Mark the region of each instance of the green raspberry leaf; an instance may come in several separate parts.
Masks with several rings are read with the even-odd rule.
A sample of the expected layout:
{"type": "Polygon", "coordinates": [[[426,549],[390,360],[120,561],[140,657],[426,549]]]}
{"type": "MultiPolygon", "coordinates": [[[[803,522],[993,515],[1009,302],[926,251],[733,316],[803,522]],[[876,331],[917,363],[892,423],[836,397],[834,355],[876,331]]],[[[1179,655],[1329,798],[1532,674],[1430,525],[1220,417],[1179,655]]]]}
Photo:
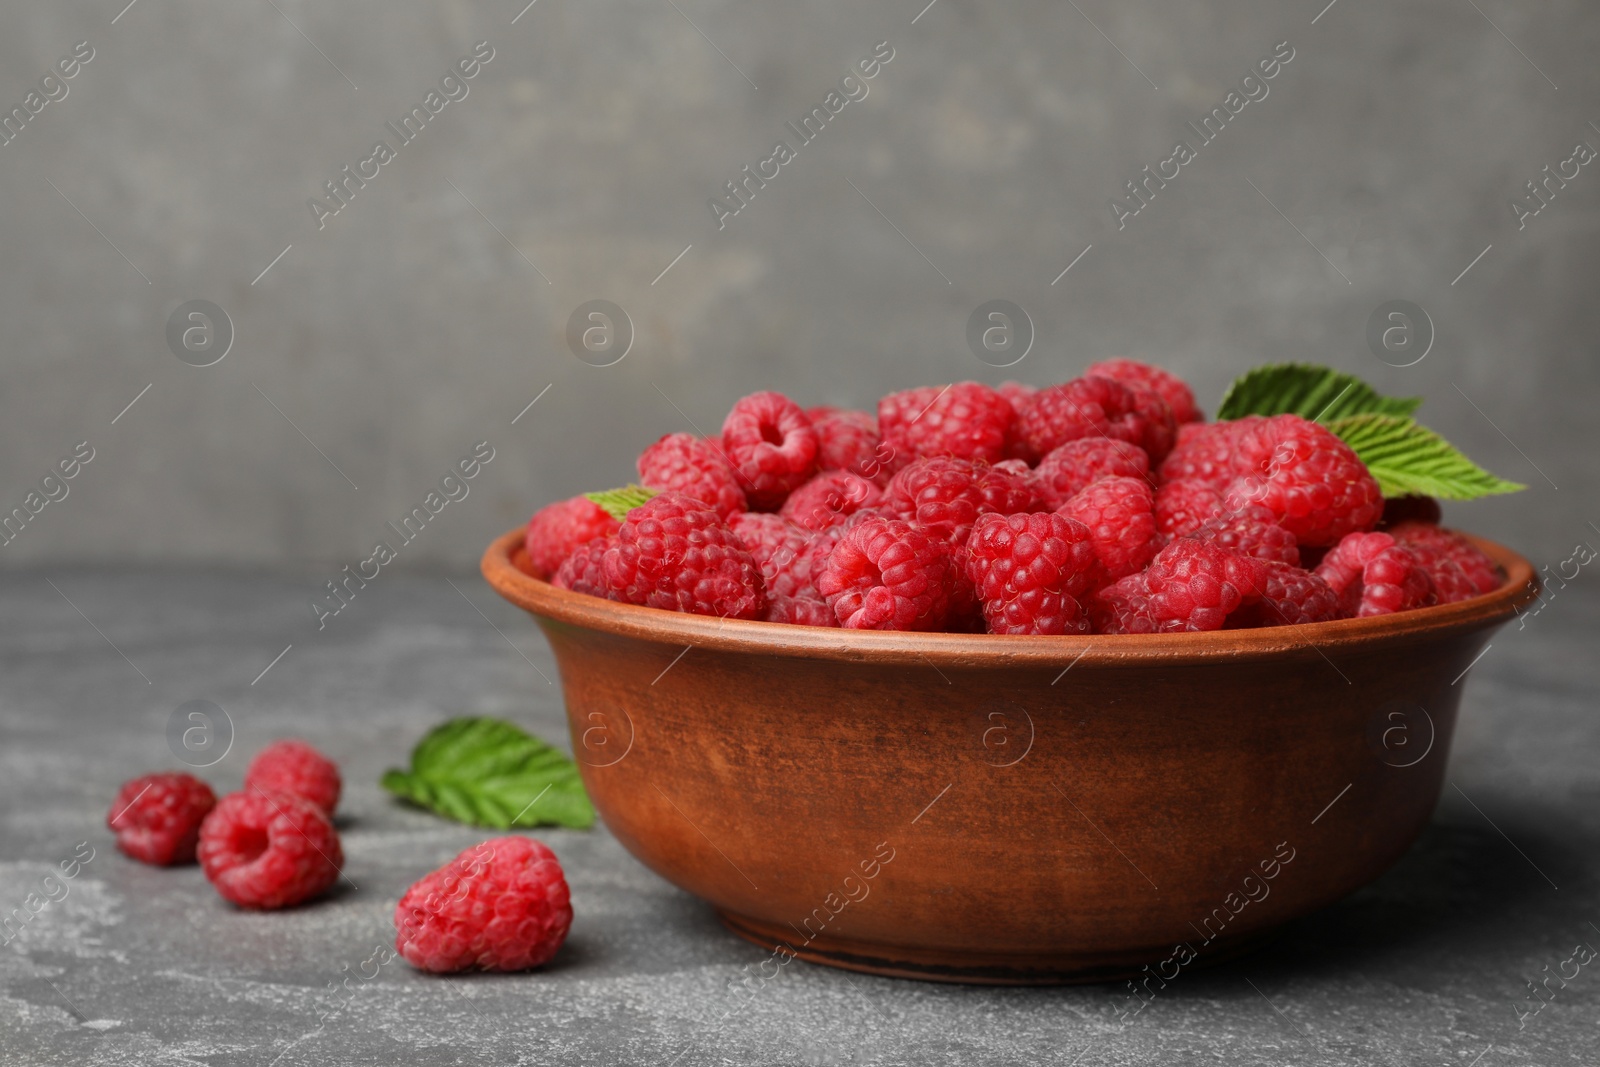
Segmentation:
{"type": "Polygon", "coordinates": [[[1406,417],[1381,414],[1366,414],[1336,419],[1326,427],[1346,442],[1366,464],[1386,498],[1410,493],[1454,500],[1469,500],[1484,496],[1520,491],[1527,486],[1498,478],[1484,470],[1433,431],[1406,417]]]}
{"type": "Polygon", "coordinates": [[[1247,415],[1273,415],[1290,413],[1321,422],[1370,413],[1402,417],[1411,415],[1421,403],[1421,398],[1395,398],[1383,396],[1367,383],[1352,375],[1321,366],[1289,363],[1266,365],[1253,369],[1235,380],[1225,393],[1217,414],[1217,420],[1235,419],[1247,415]]]}
{"type": "Polygon", "coordinates": [[[625,521],[629,512],[657,495],[658,491],[646,488],[636,484],[612,489],[585,493],[584,496],[599,506],[618,521],[625,521]]]}
{"type": "Polygon", "coordinates": [[[585,792],[576,766],[556,749],[512,724],[488,716],[451,719],[430,731],[413,750],[410,770],[390,769],[380,779],[383,788],[435,813],[467,824],[501,829],[553,825],[582,829],[592,826],[596,814],[585,792]]]}

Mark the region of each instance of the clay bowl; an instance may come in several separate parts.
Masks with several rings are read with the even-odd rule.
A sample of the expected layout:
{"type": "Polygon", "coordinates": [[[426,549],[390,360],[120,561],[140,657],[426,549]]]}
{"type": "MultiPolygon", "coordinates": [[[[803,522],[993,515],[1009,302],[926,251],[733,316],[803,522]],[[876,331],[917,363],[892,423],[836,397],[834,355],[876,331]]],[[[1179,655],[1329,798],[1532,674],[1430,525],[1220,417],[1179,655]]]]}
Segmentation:
{"type": "Polygon", "coordinates": [[[1100,981],[1144,972],[1170,978],[1183,965],[1235,955],[1286,922],[1335,901],[1380,875],[1404,853],[1430,817],[1440,790],[1465,674],[1489,637],[1537,587],[1528,561],[1493,543],[1477,542],[1507,570],[1504,586],[1474,600],[1395,615],[1282,628],[1157,636],[1019,637],[861,632],[707,618],[625,605],[562,590],[527,574],[520,528],[494,541],[481,565],[494,590],[537,617],[559,663],[572,739],[587,790],[608,827],[629,851],[662,877],[710,903],[731,931],[783,955],[866,972],[945,981],[1012,984],[1100,981]]]}

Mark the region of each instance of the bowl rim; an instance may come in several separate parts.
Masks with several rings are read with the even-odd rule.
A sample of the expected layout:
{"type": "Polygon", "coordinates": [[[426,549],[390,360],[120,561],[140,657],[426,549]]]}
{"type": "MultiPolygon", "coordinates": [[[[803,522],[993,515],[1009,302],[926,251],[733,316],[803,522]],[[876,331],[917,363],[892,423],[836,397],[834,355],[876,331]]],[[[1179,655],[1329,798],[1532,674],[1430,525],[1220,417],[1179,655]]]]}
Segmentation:
{"type": "Polygon", "coordinates": [[[1464,601],[1381,616],[1251,629],[1168,634],[1035,636],[847,630],[791,624],[714,618],[616,602],[556,587],[526,571],[525,526],[518,526],[494,539],[483,554],[479,569],[497,594],[543,620],[650,642],[752,654],[855,662],[964,666],[1059,666],[1063,661],[1095,667],[1252,660],[1296,656],[1327,659],[1328,650],[1352,650],[1363,645],[1435,638],[1443,634],[1490,629],[1504,623],[1538,595],[1539,579],[1526,558],[1490,540],[1464,535],[1505,569],[1507,580],[1495,590],[1464,601]]]}

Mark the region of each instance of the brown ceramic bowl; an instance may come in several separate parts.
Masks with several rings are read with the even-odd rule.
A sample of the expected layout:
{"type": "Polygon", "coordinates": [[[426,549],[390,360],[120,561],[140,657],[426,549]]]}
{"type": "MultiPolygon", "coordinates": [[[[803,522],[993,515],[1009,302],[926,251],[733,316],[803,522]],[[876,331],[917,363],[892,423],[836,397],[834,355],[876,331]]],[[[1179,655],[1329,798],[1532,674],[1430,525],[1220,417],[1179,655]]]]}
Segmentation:
{"type": "Polygon", "coordinates": [[[866,972],[948,981],[1020,984],[1104,980],[1151,969],[1169,978],[1196,956],[1204,963],[1238,953],[1278,927],[1371,882],[1402,855],[1429,819],[1440,791],[1464,676],[1492,632],[1532,595],[1535,574],[1526,560],[1493,543],[1477,542],[1507,570],[1502,588],[1469,601],[1383,617],[1291,627],[1155,636],[1017,637],[848,631],[698,617],[606,601],[560,589],[527,574],[520,528],[494,541],[481,565],[495,591],[536,616],[559,662],[573,744],[589,794],[611,831],[647,867],[710,904],[733,932],[784,954],[866,972]]]}

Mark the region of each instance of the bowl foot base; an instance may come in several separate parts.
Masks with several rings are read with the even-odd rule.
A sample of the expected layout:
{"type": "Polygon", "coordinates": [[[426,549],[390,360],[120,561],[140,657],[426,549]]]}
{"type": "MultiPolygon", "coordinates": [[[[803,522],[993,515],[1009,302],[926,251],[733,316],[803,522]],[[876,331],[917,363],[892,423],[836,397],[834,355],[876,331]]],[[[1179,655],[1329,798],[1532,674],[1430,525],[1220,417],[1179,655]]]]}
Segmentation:
{"type": "MultiPolygon", "coordinates": [[[[1138,976],[1142,968],[1167,959],[1173,950],[1171,945],[1126,951],[1011,953],[929,948],[911,948],[820,934],[804,942],[790,926],[774,924],[716,908],[719,919],[731,932],[766,949],[791,953],[809,962],[874,975],[953,983],[1014,986],[1107,983],[1138,976]]],[[[1217,940],[1203,950],[1184,970],[1218,964],[1252,952],[1277,936],[1274,928],[1217,940]]]]}

